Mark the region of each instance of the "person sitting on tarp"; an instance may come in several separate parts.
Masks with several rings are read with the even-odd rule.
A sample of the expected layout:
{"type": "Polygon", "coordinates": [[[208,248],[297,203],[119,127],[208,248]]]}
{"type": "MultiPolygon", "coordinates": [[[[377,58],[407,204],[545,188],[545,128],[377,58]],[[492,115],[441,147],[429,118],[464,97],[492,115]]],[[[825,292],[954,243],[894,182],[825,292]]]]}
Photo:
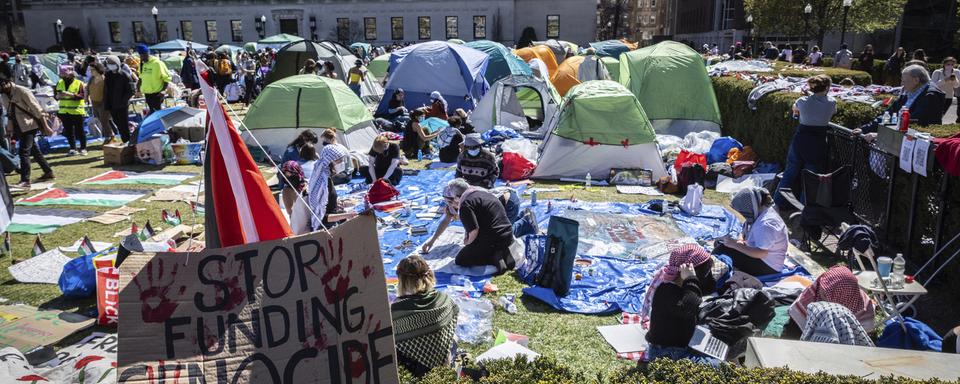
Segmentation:
{"type": "MultiPolygon", "coordinates": [[[[332,175],[332,179],[335,185],[347,184],[352,178],[352,171],[358,169],[359,165],[357,160],[349,156],[343,164],[347,164],[342,169],[338,169],[337,172],[332,175]]],[[[338,144],[337,133],[333,128],[328,128],[322,132],[320,136],[320,142],[322,146],[333,144],[338,144]]]]}
{"type": "Polygon", "coordinates": [[[480,135],[476,133],[465,135],[463,146],[464,147],[457,160],[456,177],[465,179],[470,185],[485,188],[492,188],[499,175],[500,171],[495,154],[481,147],[484,142],[480,135]]]}
{"type": "MultiPolygon", "coordinates": [[[[331,144],[322,148],[308,184],[309,192],[308,198],[309,208],[312,213],[307,212],[306,220],[310,223],[310,228],[315,231],[324,228],[329,228],[343,221],[358,216],[356,211],[345,212],[339,207],[338,197],[331,178],[336,171],[337,165],[349,158],[349,149],[339,144],[331,144]]],[[[296,228],[295,221],[291,216],[291,226],[296,228]]],[[[295,209],[294,214],[298,214],[295,209]]]]}
{"type": "Polygon", "coordinates": [[[446,206],[445,213],[434,234],[422,247],[422,253],[429,253],[435,242],[446,229],[452,220],[459,218],[465,230],[464,246],[456,256],[455,264],[466,267],[491,265],[496,267],[500,273],[515,267],[515,261],[509,250],[514,241],[513,229],[501,200],[485,189],[470,186],[464,179],[458,178],[450,181],[444,189],[443,196],[446,206]]]}
{"type": "Polygon", "coordinates": [[[441,134],[441,130],[430,134],[429,130],[420,124],[426,117],[423,109],[416,109],[410,115],[410,119],[406,124],[403,134],[402,147],[404,153],[406,157],[412,159],[420,157],[428,157],[432,154],[431,141],[441,134]]]}
{"type": "Polygon", "coordinates": [[[783,268],[789,244],[789,238],[786,225],[774,208],[772,198],[766,189],[755,187],[749,187],[741,190],[735,194],[731,201],[731,207],[743,216],[745,221],[742,233],[745,238],[739,239],[727,236],[718,239],[713,253],[729,256],[732,260],[734,268],[753,276],[762,276],[780,273],[783,268]]]}
{"type": "Polygon", "coordinates": [[[464,136],[459,129],[463,123],[459,116],[452,116],[449,120],[450,125],[441,130],[438,139],[438,153],[439,161],[443,163],[455,163],[460,156],[464,136]]]}
{"type": "Polygon", "coordinates": [[[648,314],[649,328],[645,338],[648,344],[644,359],[649,362],[661,357],[674,360],[687,359],[700,363],[718,366],[720,361],[692,349],[688,346],[697,326],[701,297],[714,291],[716,285],[711,273],[713,263],[710,254],[698,244],[689,244],[676,249],[671,252],[668,264],[657,273],[647,291],[643,308],[648,314]]]}
{"type": "Polygon", "coordinates": [[[385,179],[395,186],[399,185],[402,178],[403,173],[400,166],[408,163],[401,155],[401,151],[399,145],[395,143],[390,143],[387,137],[381,134],[375,138],[374,142],[368,155],[368,166],[361,170],[367,184],[371,184],[375,181],[381,179],[385,179]]]}
{"type": "Polygon", "coordinates": [[[428,108],[426,112],[426,118],[434,117],[446,120],[448,119],[448,103],[438,91],[433,91],[430,95],[431,104],[428,108]]]}
{"type": "Polygon", "coordinates": [[[415,255],[402,259],[395,268],[398,279],[398,296],[396,301],[391,304],[391,315],[395,338],[398,363],[419,378],[435,367],[448,366],[452,357],[451,353],[458,316],[459,308],[448,295],[435,289],[436,279],[432,270],[422,257],[415,255]]]}
{"type": "Polygon", "coordinates": [[[397,89],[392,95],[388,104],[387,114],[383,116],[392,122],[399,118],[408,114],[408,110],[405,106],[405,93],[403,89],[397,89]]]}
{"type": "Polygon", "coordinates": [[[817,278],[814,283],[805,289],[790,307],[788,312],[790,317],[781,334],[781,338],[792,339],[800,339],[803,334],[808,332],[800,327],[807,327],[808,308],[811,303],[824,301],[839,304],[849,309],[860,322],[864,329],[874,329],[875,308],[873,302],[860,290],[856,276],[845,266],[834,266],[817,278]]]}
{"type": "Polygon", "coordinates": [[[837,303],[818,301],[810,304],[807,309],[808,316],[800,340],[814,342],[872,347],[876,346],[854,314],[846,307],[837,303]]]}

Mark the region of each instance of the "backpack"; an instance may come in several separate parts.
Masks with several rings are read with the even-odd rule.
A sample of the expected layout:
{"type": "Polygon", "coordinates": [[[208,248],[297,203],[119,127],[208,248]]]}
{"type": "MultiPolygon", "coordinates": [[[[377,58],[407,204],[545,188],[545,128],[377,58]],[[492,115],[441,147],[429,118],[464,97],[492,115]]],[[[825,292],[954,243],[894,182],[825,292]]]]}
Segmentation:
{"type": "Polygon", "coordinates": [[[366,196],[366,199],[369,204],[375,204],[391,200],[400,194],[394,186],[384,179],[381,178],[375,181],[371,186],[366,196]]]}
{"type": "Polygon", "coordinates": [[[685,194],[689,185],[696,184],[704,185],[706,172],[703,166],[699,163],[687,163],[682,166],[677,178],[678,192],[685,194]]]}
{"type": "Polygon", "coordinates": [[[557,296],[562,297],[569,292],[573,271],[573,265],[577,254],[579,223],[574,220],[558,216],[551,216],[549,224],[542,264],[539,271],[534,279],[534,283],[540,287],[551,288],[557,296]]]}

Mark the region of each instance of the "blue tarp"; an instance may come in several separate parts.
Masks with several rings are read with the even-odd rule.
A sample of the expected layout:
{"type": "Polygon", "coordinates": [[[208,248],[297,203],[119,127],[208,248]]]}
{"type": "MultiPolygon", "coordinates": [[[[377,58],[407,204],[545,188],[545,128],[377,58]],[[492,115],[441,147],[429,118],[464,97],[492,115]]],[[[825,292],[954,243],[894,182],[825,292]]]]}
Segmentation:
{"type": "Polygon", "coordinates": [[[487,54],[469,47],[445,42],[432,41],[414,45],[392,52],[390,56],[389,77],[383,98],[377,110],[377,115],[385,114],[394,92],[398,89],[405,90],[405,106],[411,110],[430,103],[429,94],[434,91],[440,92],[448,103],[448,113],[452,113],[459,107],[471,112],[490,87],[484,76],[489,60],[487,54]]]}

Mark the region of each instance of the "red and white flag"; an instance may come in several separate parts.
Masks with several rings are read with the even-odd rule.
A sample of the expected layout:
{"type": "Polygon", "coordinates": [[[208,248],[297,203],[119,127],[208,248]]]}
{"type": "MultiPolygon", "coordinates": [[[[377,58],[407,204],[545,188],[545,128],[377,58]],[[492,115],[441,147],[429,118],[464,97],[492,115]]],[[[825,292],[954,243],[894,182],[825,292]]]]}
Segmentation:
{"type": "Polygon", "coordinates": [[[201,88],[207,107],[207,155],[204,160],[207,164],[207,194],[213,199],[205,199],[207,204],[213,203],[212,214],[206,217],[215,221],[216,230],[215,235],[207,238],[207,247],[225,247],[284,238],[292,235],[292,230],[282,214],[278,203],[271,193],[256,164],[219,100],[216,89],[212,87],[208,69],[201,64],[197,66],[201,88]]]}

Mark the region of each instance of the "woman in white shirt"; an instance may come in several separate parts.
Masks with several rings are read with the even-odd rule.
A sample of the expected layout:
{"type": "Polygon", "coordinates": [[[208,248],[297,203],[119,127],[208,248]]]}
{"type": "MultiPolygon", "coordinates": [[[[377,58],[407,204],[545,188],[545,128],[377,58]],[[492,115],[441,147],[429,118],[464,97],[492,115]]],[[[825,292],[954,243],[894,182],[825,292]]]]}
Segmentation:
{"type": "Polygon", "coordinates": [[[732,259],[734,268],[753,276],[760,276],[780,273],[783,268],[787,252],[789,241],[786,225],[774,208],[772,199],[768,191],[762,188],[752,187],[741,190],[735,194],[731,201],[731,207],[745,218],[742,240],[728,236],[719,239],[713,253],[727,255],[732,259]]]}
{"type": "Polygon", "coordinates": [[[959,89],[958,78],[960,78],[960,69],[956,69],[957,60],[953,57],[947,57],[942,62],[944,68],[934,71],[931,77],[931,82],[937,86],[945,95],[944,106],[943,110],[945,114],[952,103],[954,98],[958,93],[959,89]]]}
{"type": "Polygon", "coordinates": [[[809,65],[814,66],[821,66],[821,61],[823,54],[818,46],[814,46],[808,56],[809,62],[808,60],[809,65]]]}

